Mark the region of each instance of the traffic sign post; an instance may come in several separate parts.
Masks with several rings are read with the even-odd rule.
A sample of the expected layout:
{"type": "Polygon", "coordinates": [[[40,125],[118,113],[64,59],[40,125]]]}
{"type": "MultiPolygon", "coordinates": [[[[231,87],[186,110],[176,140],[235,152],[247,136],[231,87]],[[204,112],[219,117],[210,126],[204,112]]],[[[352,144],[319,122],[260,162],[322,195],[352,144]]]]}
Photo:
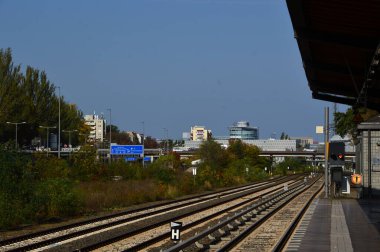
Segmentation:
{"type": "Polygon", "coordinates": [[[171,240],[176,242],[180,240],[180,230],[182,227],[182,222],[171,222],[171,240]]]}
{"type": "Polygon", "coordinates": [[[143,145],[111,145],[111,155],[141,155],[144,153],[144,149],[143,145]]]}

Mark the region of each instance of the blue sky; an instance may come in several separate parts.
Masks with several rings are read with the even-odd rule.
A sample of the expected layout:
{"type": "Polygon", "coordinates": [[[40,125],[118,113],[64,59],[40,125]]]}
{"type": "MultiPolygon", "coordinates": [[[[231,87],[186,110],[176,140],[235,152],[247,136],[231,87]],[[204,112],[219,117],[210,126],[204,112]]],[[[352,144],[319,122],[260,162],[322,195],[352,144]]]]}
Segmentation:
{"type": "MultiPolygon", "coordinates": [[[[182,132],[189,131],[192,125],[203,125],[212,130],[215,136],[228,135],[228,126],[239,120],[245,120],[260,128],[260,138],[267,138],[275,131],[278,138],[283,131],[292,136],[311,136],[322,141],[315,133],[315,125],[323,125],[323,107],[333,104],[312,99],[305,75],[286,4],[284,0],[146,0],[98,1],[0,0],[0,48],[12,48],[14,62],[23,66],[30,65],[46,72],[50,81],[61,88],[61,92],[67,101],[76,104],[86,114],[104,112],[108,119],[107,107],[112,109],[112,122],[123,130],[142,131],[143,120],[146,134],[159,138],[164,136],[164,128],[168,129],[169,137],[179,139],[182,132]]],[[[345,110],[345,106],[339,105],[340,110],[345,110]]]]}

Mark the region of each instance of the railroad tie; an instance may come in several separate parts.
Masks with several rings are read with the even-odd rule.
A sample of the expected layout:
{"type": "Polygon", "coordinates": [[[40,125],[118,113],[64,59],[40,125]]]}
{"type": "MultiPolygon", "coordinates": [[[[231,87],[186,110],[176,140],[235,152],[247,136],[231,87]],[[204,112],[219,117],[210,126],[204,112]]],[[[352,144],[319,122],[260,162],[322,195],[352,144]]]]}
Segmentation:
{"type": "Polygon", "coordinates": [[[197,241],[196,240],[195,245],[198,247],[196,248],[202,249],[206,248],[205,247],[203,244],[197,241]]]}

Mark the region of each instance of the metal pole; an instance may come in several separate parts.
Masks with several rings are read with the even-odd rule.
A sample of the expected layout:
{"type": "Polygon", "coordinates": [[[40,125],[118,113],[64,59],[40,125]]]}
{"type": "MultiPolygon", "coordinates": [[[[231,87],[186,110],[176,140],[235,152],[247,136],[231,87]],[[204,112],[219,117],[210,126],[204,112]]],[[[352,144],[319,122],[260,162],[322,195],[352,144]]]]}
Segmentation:
{"type": "Polygon", "coordinates": [[[111,163],[111,152],[112,136],[112,120],[111,122],[112,118],[111,109],[112,108],[106,109],[109,110],[110,120],[109,126],[110,130],[110,134],[109,149],[109,163],[111,163]]]}
{"type": "Polygon", "coordinates": [[[328,189],[329,189],[328,184],[329,179],[328,178],[328,151],[329,133],[329,107],[325,107],[324,111],[325,117],[324,135],[325,139],[325,198],[328,198],[329,194],[328,189]]]}
{"type": "Polygon", "coordinates": [[[143,120],[142,123],[143,129],[142,142],[143,148],[142,161],[143,169],[145,166],[145,162],[144,157],[145,159],[145,148],[144,144],[145,132],[145,125],[143,120]]]}
{"type": "Polygon", "coordinates": [[[60,94],[60,88],[58,85],[59,97],[59,115],[58,130],[58,158],[60,158],[60,138],[61,128],[60,115],[61,117],[60,113],[61,115],[60,107],[60,103],[61,99],[60,94]]]}
{"type": "Polygon", "coordinates": [[[169,142],[168,133],[168,129],[166,129],[166,143],[167,147],[166,145],[167,153],[169,153],[169,142]]]}
{"type": "Polygon", "coordinates": [[[167,136],[166,138],[167,134],[166,133],[167,129],[165,128],[163,128],[164,132],[164,137],[165,139],[163,149],[164,147],[164,153],[166,153],[166,150],[167,146],[166,148],[167,142],[167,136]]]}
{"type": "Polygon", "coordinates": [[[47,129],[47,158],[49,153],[49,147],[48,149],[49,145],[49,128],[45,128],[47,129]]]}
{"type": "Polygon", "coordinates": [[[372,195],[372,191],[371,174],[372,171],[371,166],[372,166],[371,161],[371,131],[369,130],[367,131],[368,137],[368,195],[370,199],[372,195]]]}
{"type": "Polygon", "coordinates": [[[15,145],[16,149],[17,151],[18,149],[18,137],[17,133],[18,129],[18,125],[16,122],[15,126],[16,124],[16,130],[15,134],[16,144],[15,142],[16,146],[15,145]]]}
{"type": "Polygon", "coordinates": [[[69,131],[69,146],[71,149],[71,132],[73,131],[69,131]]]}
{"type": "Polygon", "coordinates": [[[16,125],[15,126],[15,149],[18,150],[18,125],[20,124],[24,124],[27,122],[9,122],[9,121],[5,123],[10,124],[16,125]]]}
{"type": "Polygon", "coordinates": [[[47,140],[46,144],[47,150],[47,156],[48,158],[49,148],[49,128],[56,128],[56,126],[48,127],[50,126],[38,126],[41,128],[45,128],[47,131],[47,137],[46,142],[47,140]]]}
{"type": "Polygon", "coordinates": [[[109,143],[111,147],[112,137],[112,129],[111,125],[112,127],[111,118],[112,120],[111,115],[111,108],[110,108],[106,110],[110,111],[109,112],[109,115],[110,119],[109,126],[110,130],[109,128],[110,132],[109,137],[109,143]]]}

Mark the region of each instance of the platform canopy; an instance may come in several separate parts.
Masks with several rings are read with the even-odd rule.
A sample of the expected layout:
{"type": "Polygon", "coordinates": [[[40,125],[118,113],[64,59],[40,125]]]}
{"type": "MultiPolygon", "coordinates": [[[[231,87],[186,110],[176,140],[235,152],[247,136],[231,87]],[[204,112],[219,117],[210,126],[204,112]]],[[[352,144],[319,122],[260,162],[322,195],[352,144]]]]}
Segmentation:
{"type": "Polygon", "coordinates": [[[380,50],[380,0],[287,0],[287,4],[294,30],[295,37],[299,47],[307,79],[313,98],[333,102],[356,106],[365,106],[373,109],[380,110],[380,70],[379,66],[380,50]]]}

